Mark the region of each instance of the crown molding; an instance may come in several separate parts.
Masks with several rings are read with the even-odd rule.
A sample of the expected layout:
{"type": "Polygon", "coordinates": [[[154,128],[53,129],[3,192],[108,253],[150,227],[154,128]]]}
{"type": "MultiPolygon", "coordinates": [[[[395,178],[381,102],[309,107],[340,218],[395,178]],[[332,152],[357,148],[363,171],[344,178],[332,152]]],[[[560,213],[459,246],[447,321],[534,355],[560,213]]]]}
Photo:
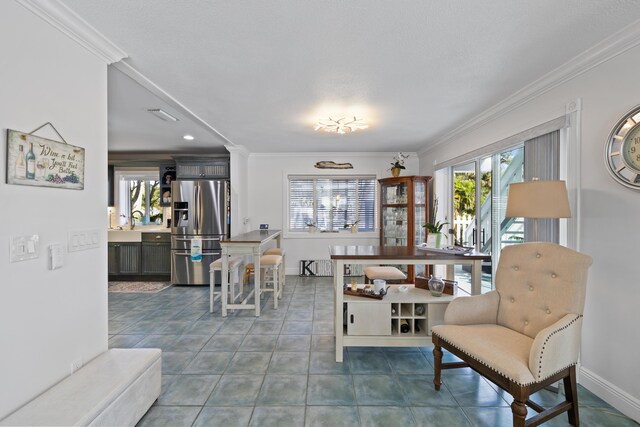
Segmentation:
{"type": "Polygon", "coordinates": [[[225,145],[225,147],[230,153],[233,152],[237,153],[243,156],[247,157],[251,154],[250,153],[245,146],[239,145],[233,145],[227,144],[229,145],[225,145]]]}
{"type": "Polygon", "coordinates": [[[435,148],[473,131],[509,112],[516,109],[549,91],[579,76],[584,73],[640,44],[640,19],[601,41],[572,59],[521,89],[443,136],[433,143],[418,152],[421,156],[435,148]]]}
{"type": "MultiPolygon", "coordinates": [[[[297,158],[302,157],[306,158],[309,157],[317,157],[327,159],[331,157],[338,158],[349,158],[353,157],[364,158],[388,158],[386,157],[397,155],[397,151],[393,152],[362,152],[364,153],[356,152],[292,152],[270,153],[264,153],[250,152],[249,157],[276,157],[280,158],[285,157],[297,158]]],[[[402,152],[411,156],[417,156],[417,153],[413,152],[402,152]]]]}
{"type": "Polygon", "coordinates": [[[119,61],[128,56],[125,52],[113,43],[78,15],[58,0],[15,0],[21,5],[78,43],[106,63],[109,64],[119,61]]]}

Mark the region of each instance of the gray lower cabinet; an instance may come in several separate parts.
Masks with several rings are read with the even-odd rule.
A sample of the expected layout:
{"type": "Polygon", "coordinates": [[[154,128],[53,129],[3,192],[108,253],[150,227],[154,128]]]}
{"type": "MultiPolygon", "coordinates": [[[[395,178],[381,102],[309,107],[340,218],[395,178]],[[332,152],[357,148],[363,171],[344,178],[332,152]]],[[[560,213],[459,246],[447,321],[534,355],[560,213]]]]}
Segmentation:
{"type": "Polygon", "coordinates": [[[141,271],[141,247],[140,243],[134,242],[113,242],[108,244],[108,275],[138,275],[141,271]]]}
{"type": "Polygon", "coordinates": [[[160,274],[165,275],[170,275],[171,271],[171,247],[170,243],[148,243],[142,242],[142,274],[152,275],[156,275],[160,274]]]}
{"type": "Polygon", "coordinates": [[[171,242],[169,233],[159,233],[143,232],[141,235],[141,242],[110,242],[108,245],[108,274],[112,279],[118,276],[128,276],[125,280],[149,280],[148,276],[164,276],[169,277],[171,273],[171,242]]]}

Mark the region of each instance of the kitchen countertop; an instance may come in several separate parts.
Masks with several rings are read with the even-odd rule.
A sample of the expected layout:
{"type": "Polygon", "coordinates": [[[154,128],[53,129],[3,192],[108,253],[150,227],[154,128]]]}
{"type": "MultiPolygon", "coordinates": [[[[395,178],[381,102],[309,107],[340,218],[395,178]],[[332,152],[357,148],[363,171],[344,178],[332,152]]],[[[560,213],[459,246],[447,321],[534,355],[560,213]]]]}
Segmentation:
{"type": "Polygon", "coordinates": [[[125,229],[124,230],[112,229],[108,230],[108,242],[142,242],[142,233],[170,233],[171,229],[164,227],[147,227],[149,228],[141,227],[137,227],[133,230],[125,229]]]}

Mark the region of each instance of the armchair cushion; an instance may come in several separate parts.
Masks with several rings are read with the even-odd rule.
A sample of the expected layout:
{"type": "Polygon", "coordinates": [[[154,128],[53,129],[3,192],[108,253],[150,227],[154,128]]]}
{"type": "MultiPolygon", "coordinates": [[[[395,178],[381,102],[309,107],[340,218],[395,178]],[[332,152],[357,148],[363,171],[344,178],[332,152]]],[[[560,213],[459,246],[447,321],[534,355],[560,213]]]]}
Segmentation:
{"type": "Polygon", "coordinates": [[[529,358],[533,340],[527,336],[502,326],[491,324],[481,324],[477,325],[439,325],[433,327],[432,333],[450,345],[505,377],[519,384],[524,385],[534,383],[535,379],[529,367],[529,358]]]}
{"type": "Polygon", "coordinates": [[[496,324],[499,301],[499,295],[495,290],[481,295],[457,298],[450,302],[446,310],[444,319],[445,324],[460,325],[487,324],[496,324]]]}

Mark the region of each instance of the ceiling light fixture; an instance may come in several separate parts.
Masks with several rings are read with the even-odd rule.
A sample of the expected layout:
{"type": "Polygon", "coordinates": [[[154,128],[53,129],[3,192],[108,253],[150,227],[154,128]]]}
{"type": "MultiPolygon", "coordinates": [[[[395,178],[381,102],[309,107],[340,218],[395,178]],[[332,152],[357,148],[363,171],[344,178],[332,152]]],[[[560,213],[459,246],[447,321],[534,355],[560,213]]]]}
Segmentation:
{"type": "Polygon", "coordinates": [[[194,136],[188,134],[183,136],[183,139],[190,141],[194,140],[194,136]]]}
{"type": "Polygon", "coordinates": [[[354,116],[352,117],[344,117],[337,119],[330,117],[319,120],[315,126],[315,130],[324,130],[322,131],[341,134],[350,133],[359,130],[367,129],[369,127],[366,123],[363,118],[358,118],[354,116]]]}
{"type": "Polygon", "coordinates": [[[147,109],[147,111],[160,119],[164,121],[175,121],[173,122],[179,121],[179,119],[159,108],[155,108],[157,109],[147,109]]]}

